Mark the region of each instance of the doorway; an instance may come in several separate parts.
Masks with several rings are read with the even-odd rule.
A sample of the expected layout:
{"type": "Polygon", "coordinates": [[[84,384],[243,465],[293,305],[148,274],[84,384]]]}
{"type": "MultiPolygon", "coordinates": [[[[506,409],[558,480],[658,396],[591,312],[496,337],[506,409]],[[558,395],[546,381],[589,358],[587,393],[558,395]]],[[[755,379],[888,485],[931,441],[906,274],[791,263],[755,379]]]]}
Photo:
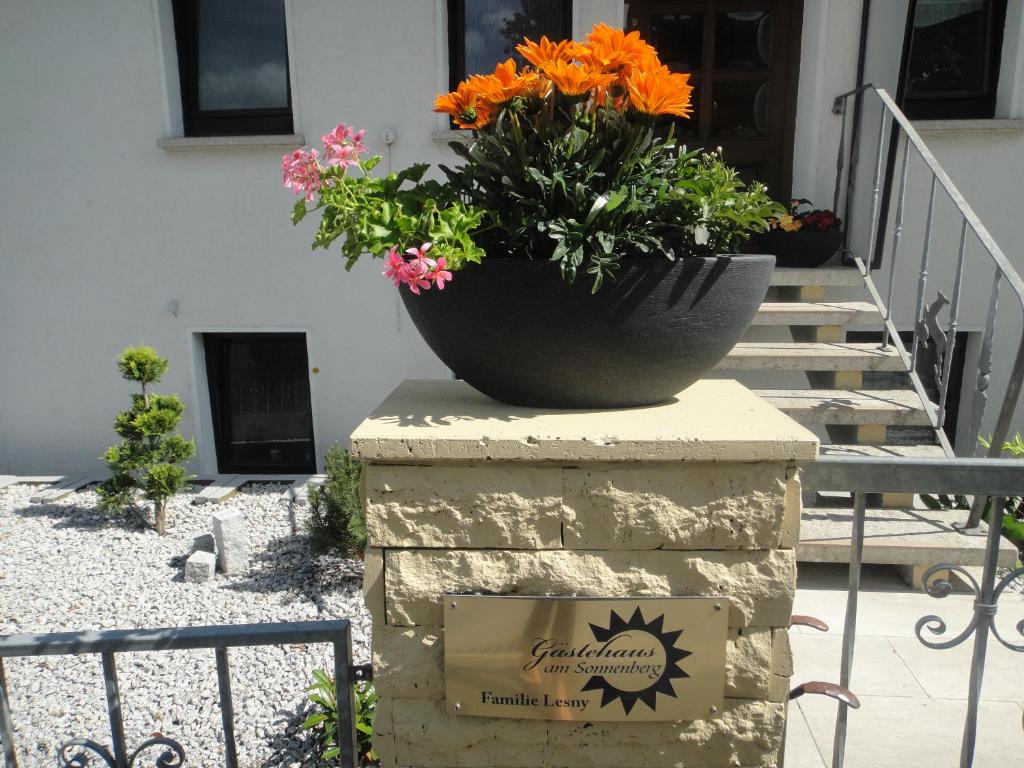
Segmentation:
{"type": "Polygon", "coordinates": [[[736,168],[745,181],[757,180],[767,184],[770,196],[785,203],[790,197],[803,0],[627,0],[625,14],[627,31],[636,30],[658,50],[662,61],[673,71],[691,73],[693,92],[693,115],[676,123],[676,137],[690,149],[722,149],[725,161],[736,168]]]}
{"type": "Polygon", "coordinates": [[[205,333],[203,341],[218,469],[222,473],[314,473],[316,465],[306,339],[304,333],[205,333]]]}

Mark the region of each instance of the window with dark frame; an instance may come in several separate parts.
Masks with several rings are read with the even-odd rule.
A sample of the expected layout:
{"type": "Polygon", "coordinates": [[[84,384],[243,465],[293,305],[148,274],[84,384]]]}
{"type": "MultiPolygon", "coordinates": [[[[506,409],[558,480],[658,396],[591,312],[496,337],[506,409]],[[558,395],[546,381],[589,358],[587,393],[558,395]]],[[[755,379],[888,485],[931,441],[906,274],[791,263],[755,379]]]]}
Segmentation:
{"type": "Polygon", "coordinates": [[[909,7],[908,34],[904,49],[903,111],[913,119],[961,119],[994,117],[1007,0],[912,0],[909,7]]]}
{"type": "Polygon", "coordinates": [[[259,135],[292,134],[293,127],[285,21],[284,0],[172,0],[180,79],[185,136],[259,135]]]}
{"type": "Polygon", "coordinates": [[[511,57],[521,66],[525,62],[514,48],[525,36],[537,42],[543,34],[554,40],[571,37],[571,0],[449,0],[448,11],[450,70],[450,87],[454,90],[458,83],[471,75],[492,72],[496,64],[511,57]]]}

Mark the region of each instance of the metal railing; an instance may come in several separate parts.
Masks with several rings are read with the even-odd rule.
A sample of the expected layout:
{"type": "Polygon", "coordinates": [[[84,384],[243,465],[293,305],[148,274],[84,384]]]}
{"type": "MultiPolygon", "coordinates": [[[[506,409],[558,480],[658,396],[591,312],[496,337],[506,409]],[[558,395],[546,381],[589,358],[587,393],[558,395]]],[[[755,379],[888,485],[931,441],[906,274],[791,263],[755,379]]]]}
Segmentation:
{"type": "MultiPolygon", "coordinates": [[[[840,685],[856,690],[855,682],[851,685],[865,529],[867,493],[934,493],[975,495],[984,509],[987,499],[993,499],[987,535],[982,578],[980,582],[968,571],[958,564],[937,564],[926,571],[923,578],[924,590],[933,597],[942,598],[952,593],[952,585],[944,575],[952,571],[961,576],[974,593],[973,618],[967,627],[951,638],[942,638],[947,632],[947,623],[939,615],[928,615],[916,620],[915,633],[921,643],[936,650],[950,649],[974,638],[966,712],[959,766],[965,768],[973,767],[978,725],[978,711],[988,643],[991,636],[1010,650],[1024,653],[1024,643],[1013,643],[1001,636],[994,622],[1000,598],[1012,583],[1024,581],[1024,568],[1016,568],[997,579],[1005,499],[1024,496],[1024,466],[1020,461],[1005,459],[902,459],[867,457],[823,457],[801,469],[803,480],[819,490],[852,492],[854,500],[848,589],[840,671],[840,685]],[[935,640],[925,636],[926,632],[941,639],[935,640]]],[[[832,762],[833,768],[841,768],[845,765],[848,705],[840,700],[837,713],[832,762]]],[[[1016,629],[1024,638],[1024,619],[1016,623],[1016,629]]]]}
{"type": "Polygon", "coordinates": [[[62,768],[79,768],[97,757],[111,768],[131,768],[144,751],[162,749],[157,765],[170,768],[183,765],[186,752],[179,742],[166,736],[153,736],[129,753],[126,740],[116,668],[116,654],[130,652],[169,651],[212,649],[215,655],[225,752],[224,763],[229,768],[238,767],[234,711],[228,655],[228,648],[305,643],[329,643],[333,645],[334,677],[337,692],[350,691],[349,695],[336,695],[337,715],[337,742],[341,752],[338,765],[350,767],[357,765],[356,744],[352,687],[355,682],[370,679],[369,666],[352,666],[350,621],[343,619],[328,621],[234,625],[0,636],[0,736],[6,768],[18,768],[14,731],[3,659],[14,657],[97,654],[101,660],[112,749],[88,738],[72,738],[58,748],[57,763],[62,768]]]}
{"type": "MultiPolygon", "coordinates": [[[[975,455],[989,393],[993,364],[993,349],[1001,289],[1008,288],[1020,315],[1024,319],[1024,282],[906,116],[886,91],[869,84],[836,97],[832,111],[842,117],[833,207],[838,211],[845,195],[845,208],[849,212],[855,209],[857,190],[856,177],[866,139],[860,125],[867,107],[865,96],[873,97],[880,112],[865,254],[858,255],[850,246],[850,228],[848,219],[846,253],[858,267],[883,318],[880,329],[883,347],[893,344],[902,358],[939,441],[948,456],[954,453],[943,429],[948,420],[949,394],[953,362],[961,320],[962,300],[968,245],[978,244],[987,262],[971,266],[968,275],[984,265],[994,269],[970,410],[970,456],[975,455]],[[908,351],[901,338],[892,313],[897,274],[902,260],[908,206],[907,193],[912,157],[918,158],[913,169],[924,168],[929,189],[923,235],[923,246],[917,270],[912,340],[908,351]],[[954,220],[959,222],[959,240],[951,300],[939,291],[939,302],[928,307],[926,300],[933,247],[933,235],[938,209],[946,201],[952,205],[954,220]],[[898,184],[892,230],[888,284],[884,301],[870,270],[881,261],[888,218],[888,198],[894,181],[898,184]],[[937,359],[938,403],[933,403],[918,372],[921,351],[931,338],[937,359]],[[900,157],[897,183],[894,162],[883,180],[883,156],[900,157]],[[856,104],[847,148],[848,104],[856,104]],[[943,330],[937,318],[948,302],[948,319],[943,330]]],[[[1022,330],[991,438],[988,458],[997,458],[1010,431],[1024,379],[1024,334],[1022,330]]],[[[978,524],[983,509],[975,501],[967,525],[972,528],[978,524]]]]}

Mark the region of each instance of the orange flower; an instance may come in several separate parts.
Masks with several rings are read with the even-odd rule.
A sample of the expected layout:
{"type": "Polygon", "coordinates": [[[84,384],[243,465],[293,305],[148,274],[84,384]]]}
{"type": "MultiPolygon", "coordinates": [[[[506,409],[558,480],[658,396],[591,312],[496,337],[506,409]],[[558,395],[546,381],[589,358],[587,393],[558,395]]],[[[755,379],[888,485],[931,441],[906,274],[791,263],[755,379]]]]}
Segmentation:
{"type": "Polygon", "coordinates": [[[544,72],[547,77],[563,95],[571,97],[581,96],[596,88],[609,85],[614,81],[616,76],[610,73],[604,73],[586,66],[560,61],[553,61],[545,67],[544,72]]]}
{"type": "Polygon", "coordinates": [[[537,74],[526,70],[519,74],[516,73],[516,62],[510,58],[503,63],[498,64],[493,74],[487,75],[476,75],[469,79],[470,86],[477,90],[483,100],[494,106],[500,106],[506,104],[516,97],[533,94],[536,86],[537,74]]]}
{"type": "Polygon", "coordinates": [[[456,124],[460,128],[467,128],[478,129],[490,123],[494,117],[494,107],[482,98],[480,94],[468,80],[458,84],[456,91],[446,94],[439,95],[435,98],[434,111],[452,115],[456,124]]]}
{"type": "Polygon", "coordinates": [[[693,88],[689,84],[689,74],[672,73],[666,66],[634,71],[626,82],[631,106],[640,113],[654,116],[668,114],[686,118],[691,114],[690,97],[693,88]]]}
{"type": "Polygon", "coordinates": [[[539,43],[532,42],[529,38],[524,38],[524,43],[517,45],[516,50],[528,61],[540,70],[545,70],[551,64],[557,62],[568,62],[577,57],[585,54],[588,49],[572,40],[565,40],[555,43],[549,40],[546,36],[542,36],[539,43]]]}
{"type": "Polygon", "coordinates": [[[595,26],[587,38],[587,52],[583,57],[591,66],[605,72],[612,72],[622,75],[626,74],[642,62],[657,61],[657,51],[642,39],[636,30],[627,34],[620,29],[616,29],[601,23],[595,26]]]}

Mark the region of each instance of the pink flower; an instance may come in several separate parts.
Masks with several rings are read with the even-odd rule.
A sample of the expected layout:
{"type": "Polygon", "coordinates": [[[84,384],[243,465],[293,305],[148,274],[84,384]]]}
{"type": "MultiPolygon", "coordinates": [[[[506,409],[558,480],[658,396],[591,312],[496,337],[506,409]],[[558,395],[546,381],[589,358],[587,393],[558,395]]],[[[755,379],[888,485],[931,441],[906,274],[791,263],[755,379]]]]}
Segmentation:
{"type": "Polygon", "coordinates": [[[318,162],[318,151],[300,148],[289,154],[284,155],[282,159],[283,183],[285,187],[293,190],[296,195],[304,195],[307,202],[312,201],[315,193],[321,188],[323,184],[320,174],[321,169],[318,162]]]}
{"type": "Polygon", "coordinates": [[[430,274],[430,278],[439,290],[443,290],[445,286],[445,281],[450,282],[452,279],[452,273],[446,270],[446,260],[443,256],[436,260],[435,268],[430,274]]]}
{"type": "Polygon", "coordinates": [[[409,247],[405,252],[415,259],[420,260],[431,261],[427,258],[426,254],[432,246],[432,242],[425,242],[418,248],[409,247]]]}
{"type": "Polygon", "coordinates": [[[426,259],[413,259],[406,263],[405,270],[404,280],[413,294],[420,295],[420,289],[429,290],[432,284],[429,278],[430,274],[431,268],[426,259]]]}
{"type": "Polygon", "coordinates": [[[401,283],[405,281],[407,266],[403,257],[398,253],[397,248],[392,247],[387,255],[387,265],[382,273],[391,280],[396,288],[400,287],[401,283]]]}
{"type": "Polygon", "coordinates": [[[356,131],[352,128],[343,124],[339,124],[329,133],[321,137],[325,148],[325,160],[329,166],[349,166],[358,164],[358,155],[366,151],[366,147],[362,142],[366,132],[365,130],[356,131]]]}

